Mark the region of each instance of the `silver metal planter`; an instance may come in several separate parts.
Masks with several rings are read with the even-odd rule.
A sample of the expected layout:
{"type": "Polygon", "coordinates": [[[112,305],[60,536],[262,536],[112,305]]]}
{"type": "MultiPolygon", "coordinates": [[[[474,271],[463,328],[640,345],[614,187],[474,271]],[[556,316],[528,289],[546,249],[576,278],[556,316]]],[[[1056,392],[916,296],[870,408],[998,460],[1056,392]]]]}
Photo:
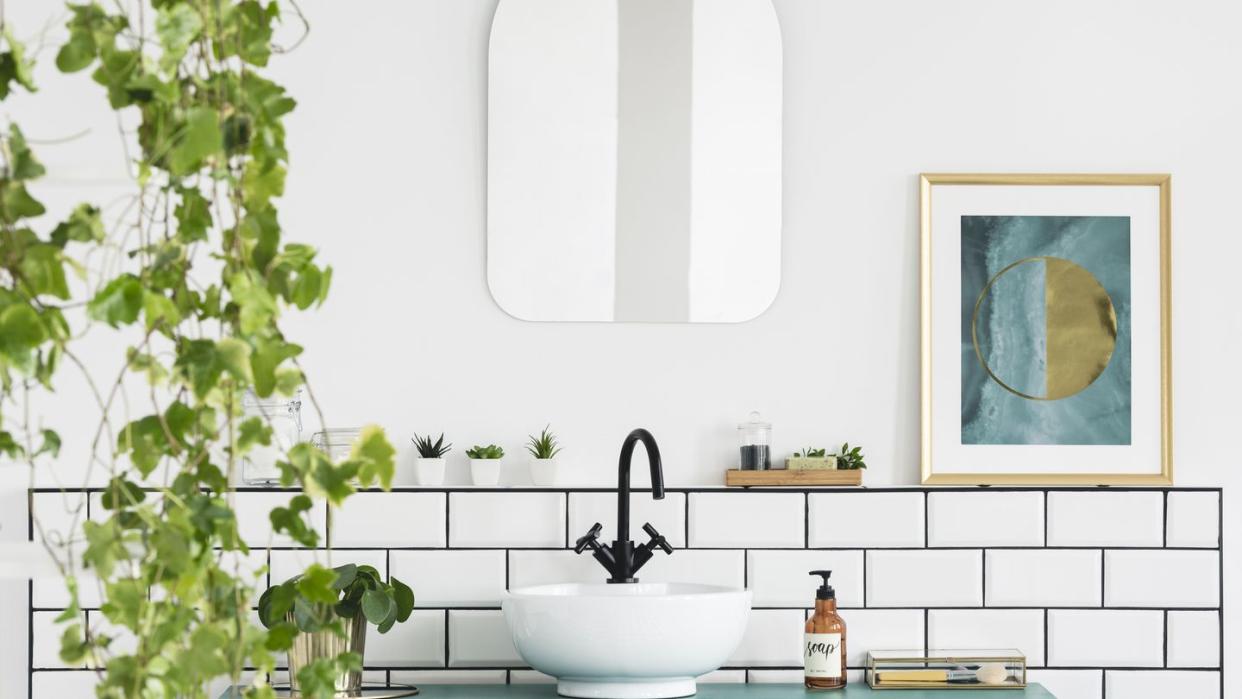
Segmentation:
{"type": "MultiPolygon", "coordinates": [[[[294,696],[298,695],[298,686],[297,675],[302,668],[320,659],[332,659],[345,652],[353,652],[364,658],[367,624],[365,617],[360,613],[354,617],[339,619],[344,631],[344,638],[330,630],[323,630],[312,633],[299,632],[295,637],[292,646],[288,652],[290,687],[294,696]]],[[[362,677],[361,670],[345,672],[336,677],[334,684],[338,697],[361,697],[362,677]]],[[[292,614],[288,620],[292,621],[292,614]]]]}

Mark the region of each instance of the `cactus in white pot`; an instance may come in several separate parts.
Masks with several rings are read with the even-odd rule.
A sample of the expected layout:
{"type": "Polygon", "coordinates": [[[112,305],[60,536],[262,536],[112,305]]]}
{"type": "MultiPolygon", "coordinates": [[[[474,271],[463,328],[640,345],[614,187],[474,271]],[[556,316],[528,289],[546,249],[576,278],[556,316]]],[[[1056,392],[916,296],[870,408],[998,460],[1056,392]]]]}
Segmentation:
{"type": "Polygon", "coordinates": [[[444,436],[442,432],[436,441],[432,441],[429,434],[420,438],[416,433],[412,440],[418,453],[415,463],[416,478],[419,485],[428,486],[439,486],[443,484],[445,473],[445,461],[444,457],[451,449],[452,443],[444,443],[444,436]]]}
{"type": "Polygon", "coordinates": [[[526,448],[532,457],[529,466],[532,483],[537,486],[555,486],[558,479],[558,463],[556,457],[561,451],[561,447],[555,434],[550,431],[550,424],[538,436],[530,435],[526,448]]]}

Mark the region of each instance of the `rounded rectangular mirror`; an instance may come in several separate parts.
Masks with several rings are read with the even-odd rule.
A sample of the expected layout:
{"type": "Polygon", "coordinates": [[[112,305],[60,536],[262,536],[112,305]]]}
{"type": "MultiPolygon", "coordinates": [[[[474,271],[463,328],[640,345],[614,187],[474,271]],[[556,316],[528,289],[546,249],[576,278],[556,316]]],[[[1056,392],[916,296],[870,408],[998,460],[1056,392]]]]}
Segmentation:
{"type": "Polygon", "coordinates": [[[494,299],[507,313],[524,320],[550,321],[740,322],[761,314],[775,298],[780,283],[782,54],[779,27],[770,0],[500,0],[492,28],[489,61],[488,175],[488,282],[494,299]]]}

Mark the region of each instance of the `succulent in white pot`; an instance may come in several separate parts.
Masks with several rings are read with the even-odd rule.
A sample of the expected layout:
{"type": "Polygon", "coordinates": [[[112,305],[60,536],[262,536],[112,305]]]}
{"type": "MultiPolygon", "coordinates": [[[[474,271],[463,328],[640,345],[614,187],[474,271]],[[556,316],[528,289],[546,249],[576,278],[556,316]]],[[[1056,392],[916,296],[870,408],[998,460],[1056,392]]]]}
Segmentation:
{"type": "Polygon", "coordinates": [[[470,460],[471,481],[476,486],[494,486],[499,485],[501,460],[504,455],[504,450],[497,445],[492,444],[485,446],[476,445],[465,453],[470,460]]]}
{"type": "Polygon", "coordinates": [[[547,425],[538,437],[530,435],[526,448],[532,457],[529,466],[532,483],[537,486],[555,486],[558,479],[558,463],[556,458],[561,450],[557,436],[549,430],[551,425],[547,425]]]}
{"type": "Polygon", "coordinates": [[[434,443],[429,434],[420,438],[416,433],[412,440],[419,455],[415,458],[415,472],[417,483],[423,486],[439,486],[443,484],[445,475],[445,461],[444,457],[451,449],[451,443],[445,444],[443,432],[434,443]]]}

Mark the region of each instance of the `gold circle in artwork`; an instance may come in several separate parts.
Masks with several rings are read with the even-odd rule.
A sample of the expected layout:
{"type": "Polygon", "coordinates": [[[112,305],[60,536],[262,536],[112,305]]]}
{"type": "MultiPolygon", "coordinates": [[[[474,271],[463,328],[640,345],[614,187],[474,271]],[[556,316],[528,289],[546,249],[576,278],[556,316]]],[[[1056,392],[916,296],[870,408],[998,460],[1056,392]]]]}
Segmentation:
{"type": "Polygon", "coordinates": [[[1107,368],[1115,348],[1117,331],[1116,311],[1106,290],[1088,270],[1068,260],[1050,256],[1022,258],[1001,270],[987,282],[977,298],[971,320],[972,341],[977,359],[990,378],[1006,390],[1018,396],[1032,400],[1057,400],[1077,394],[1092,384],[1107,368]],[[978,323],[981,306],[1003,276],[1021,265],[1042,264],[1044,273],[1044,330],[1045,352],[1044,391],[1039,395],[1017,390],[999,377],[988,364],[980,347],[978,323]]]}

